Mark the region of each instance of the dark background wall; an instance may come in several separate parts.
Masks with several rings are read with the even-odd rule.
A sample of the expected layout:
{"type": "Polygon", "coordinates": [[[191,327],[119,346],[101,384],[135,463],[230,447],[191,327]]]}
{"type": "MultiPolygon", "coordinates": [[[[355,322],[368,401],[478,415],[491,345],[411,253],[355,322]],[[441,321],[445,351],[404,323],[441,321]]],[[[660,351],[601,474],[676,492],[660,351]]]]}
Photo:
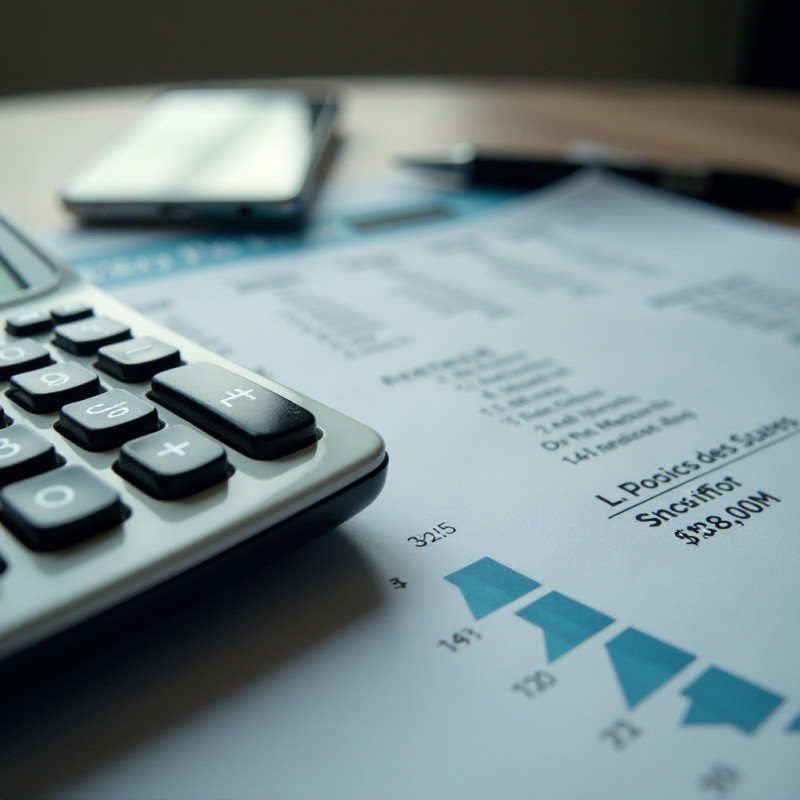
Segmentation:
{"type": "Polygon", "coordinates": [[[764,82],[772,84],[796,80],[798,0],[535,0],[225,0],[2,0],[0,23],[0,94],[78,87],[189,80],[328,75],[464,75],[617,78],[711,83],[764,82]],[[778,37],[792,56],[781,59],[778,37]]]}

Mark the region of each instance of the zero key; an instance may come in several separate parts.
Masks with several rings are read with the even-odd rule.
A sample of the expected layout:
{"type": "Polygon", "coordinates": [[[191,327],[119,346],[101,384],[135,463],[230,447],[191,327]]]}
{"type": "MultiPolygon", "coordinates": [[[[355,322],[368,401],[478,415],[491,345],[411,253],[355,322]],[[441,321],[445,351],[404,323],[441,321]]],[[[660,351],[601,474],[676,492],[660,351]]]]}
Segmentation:
{"type": "Polygon", "coordinates": [[[57,550],[106,531],[120,524],[128,514],[116,492],[96,477],[94,473],[82,466],[70,465],[13,483],[0,491],[0,520],[29,548],[39,551],[57,550]]]}
{"type": "Polygon", "coordinates": [[[316,439],[316,422],[312,413],[286,398],[233,372],[211,363],[199,362],[175,368],[156,375],[152,381],[152,399],[239,451],[255,459],[264,460],[276,459],[312,444],[316,439]]]}

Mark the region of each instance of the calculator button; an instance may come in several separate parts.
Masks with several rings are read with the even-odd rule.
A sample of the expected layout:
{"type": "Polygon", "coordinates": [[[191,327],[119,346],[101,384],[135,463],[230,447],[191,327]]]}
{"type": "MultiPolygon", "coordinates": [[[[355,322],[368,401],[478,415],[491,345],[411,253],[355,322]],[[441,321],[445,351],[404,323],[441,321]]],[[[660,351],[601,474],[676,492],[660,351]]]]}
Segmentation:
{"type": "Polygon", "coordinates": [[[55,335],[53,341],[55,345],[75,355],[94,355],[100,347],[130,338],[131,334],[130,329],[122,323],[107,317],[89,317],[89,318],[57,326],[54,330],[55,335]]]}
{"type": "Polygon", "coordinates": [[[117,493],[82,466],[66,466],[55,470],[11,484],[0,491],[0,520],[30,549],[45,551],[58,549],[106,531],[122,522],[127,513],[117,493]]]}
{"type": "Polygon", "coordinates": [[[156,375],[152,382],[152,398],[246,455],[259,460],[275,459],[313,443],[317,436],[314,415],[287,399],[226,369],[210,363],[201,362],[178,367],[156,375]]]}
{"type": "Polygon", "coordinates": [[[43,367],[54,362],[48,350],[38,343],[30,339],[21,339],[17,341],[0,345],[0,380],[6,380],[15,374],[43,367]]]}
{"type": "Polygon", "coordinates": [[[215,441],[187,426],[177,424],[126,443],[121,447],[119,460],[115,466],[120,474],[142,490],[159,499],[169,500],[182,498],[200,491],[227,479],[231,471],[228,465],[224,448],[215,441]]]}
{"type": "Polygon", "coordinates": [[[179,349],[151,337],[139,337],[100,348],[95,367],[124,382],[136,382],[148,380],[158,372],[178,366],[182,364],[179,349]]]}
{"type": "Polygon", "coordinates": [[[0,434],[0,487],[10,483],[56,468],[62,463],[51,443],[31,428],[17,424],[3,430],[0,434]]]}
{"type": "Polygon", "coordinates": [[[50,312],[53,324],[61,324],[87,318],[93,316],[93,308],[85,303],[79,302],[72,302],[59,305],[51,309],[50,312]]]}
{"type": "Polygon", "coordinates": [[[19,313],[8,318],[6,322],[5,328],[8,333],[15,336],[28,336],[47,331],[52,327],[53,323],[50,315],[45,312],[38,310],[33,310],[19,313]]]}
{"type": "Polygon", "coordinates": [[[11,387],[7,393],[10,398],[28,410],[37,413],[47,413],[59,410],[63,405],[100,393],[101,387],[97,374],[75,362],[66,361],[15,376],[11,380],[11,387]]]}
{"type": "Polygon", "coordinates": [[[86,449],[94,451],[106,450],[116,447],[129,440],[158,430],[159,422],[155,406],[122,389],[113,389],[108,392],[66,405],[61,410],[61,414],[56,426],[59,431],[86,449]]]}

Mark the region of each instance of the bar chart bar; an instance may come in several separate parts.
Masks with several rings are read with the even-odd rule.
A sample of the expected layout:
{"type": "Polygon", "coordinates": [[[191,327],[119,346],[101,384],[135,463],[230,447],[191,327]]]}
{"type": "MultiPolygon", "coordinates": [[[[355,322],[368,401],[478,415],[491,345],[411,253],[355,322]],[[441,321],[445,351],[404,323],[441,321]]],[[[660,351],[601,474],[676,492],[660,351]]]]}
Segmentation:
{"type": "Polygon", "coordinates": [[[540,583],[490,558],[485,557],[446,576],[445,579],[459,588],[475,619],[480,619],[539,587],[540,583]]]}
{"type": "Polygon", "coordinates": [[[630,627],[606,644],[610,658],[629,708],[634,707],[682,670],[697,657],[691,654],[631,627],[630,627]]]}
{"type": "Polygon", "coordinates": [[[516,612],[517,616],[541,628],[544,634],[548,661],[552,662],[573,649],[612,623],[614,619],[558,592],[554,591],[516,612]]]}
{"type": "Polygon", "coordinates": [[[698,725],[702,724],[719,725],[727,724],[738,728],[747,733],[753,733],[783,701],[781,697],[717,667],[712,666],[681,693],[693,700],[683,721],[684,725],[698,725]]]}

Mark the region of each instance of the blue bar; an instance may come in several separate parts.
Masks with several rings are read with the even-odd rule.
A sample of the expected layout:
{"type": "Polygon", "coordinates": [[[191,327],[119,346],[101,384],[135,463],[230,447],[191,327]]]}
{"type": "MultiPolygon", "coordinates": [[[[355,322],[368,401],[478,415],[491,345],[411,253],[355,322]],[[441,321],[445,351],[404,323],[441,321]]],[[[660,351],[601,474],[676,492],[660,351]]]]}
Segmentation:
{"type": "Polygon", "coordinates": [[[629,627],[619,635],[606,644],[607,649],[627,702],[629,708],[633,707],[655,691],[694,660],[697,657],[633,628],[629,627]]]}
{"type": "Polygon", "coordinates": [[[475,619],[479,619],[517,599],[540,586],[540,583],[505,566],[490,558],[486,557],[446,576],[445,579],[459,588],[475,619]]]}
{"type": "Polygon", "coordinates": [[[683,721],[684,725],[709,724],[728,724],[738,728],[747,733],[752,733],[783,702],[783,698],[716,667],[711,667],[681,693],[690,698],[692,702],[683,721]]]}
{"type": "Polygon", "coordinates": [[[529,622],[542,628],[549,662],[552,662],[614,622],[613,618],[608,616],[559,593],[554,591],[516,612],[517,615],[529,622]]]}

